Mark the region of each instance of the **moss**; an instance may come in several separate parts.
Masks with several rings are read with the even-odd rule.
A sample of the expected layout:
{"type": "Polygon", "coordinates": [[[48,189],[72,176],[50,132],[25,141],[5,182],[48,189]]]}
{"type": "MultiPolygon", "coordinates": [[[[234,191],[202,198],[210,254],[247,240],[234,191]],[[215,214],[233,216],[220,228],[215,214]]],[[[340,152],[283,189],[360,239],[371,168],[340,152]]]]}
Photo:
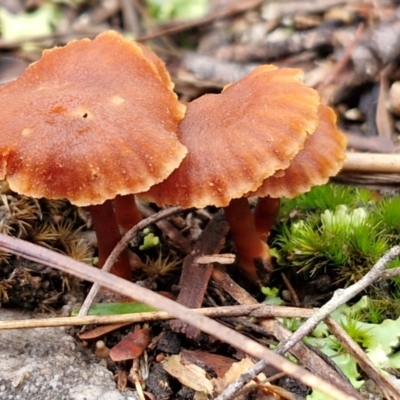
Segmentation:
{"type": "MultiPolygon", "coordinates": [[[[273,257],[280,268],[306,281],[315,275],[328,274],[332,277],[335,287],[349,285],[363,277],[380,257],[390,248],[397,244],[400,230],[400,196],[384,196],[368,190],[342,186],[328,185],[314,188],[311,192],[292,200],[285,201],[277,224],[274,228],[271,240],[273,257]]],[[[379,311],[382,307],[387,310],[381,314],[385,317],[393,316],[398,310],[394,306],[400,297],[400,278],[395,278],[385,284],[376,285],[368,290],[372,300],[371,321],[376,321],[381,317],[379,311]]],[[[390,264],[390,268],[399,266],[400,260],[396,259],[390,264]]]]}
{"type": "MultiPolygon", "coordinates": [[[[45,199],[39,200],[11,193],[6,195],[1,195],[0,210],[0,232],[33,242],[60,252],[80,261],[86,262],[90,262],[93,255],[93,250],[89,244],[82,236],[81,230],[85,227],[86,221],[82,218],[82,214],[78,208],[63,200],[50,201],[45,199]]],[[[9,257],[2,253],[0,255],[0,263],[9,261],[9,257]]]]}

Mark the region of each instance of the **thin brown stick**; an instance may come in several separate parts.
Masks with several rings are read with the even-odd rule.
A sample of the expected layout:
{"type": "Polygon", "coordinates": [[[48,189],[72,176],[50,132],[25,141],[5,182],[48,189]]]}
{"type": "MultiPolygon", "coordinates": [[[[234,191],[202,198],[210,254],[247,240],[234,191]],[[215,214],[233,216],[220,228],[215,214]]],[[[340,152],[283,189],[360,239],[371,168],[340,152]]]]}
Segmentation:
{"type": "MultiPolygon", "coordinates": [[[[331,300],[323,306],[311,317],[288,339],[275,349],[279,354],[283,354],[290,350],[294,346],[305,336],[311,332],[316,326],[320,322],[329,316],[329,314],[340,306],[348,301],[382,276],[384,270],[390,261],[397,257],[400,253],[400,246],[395,246],[382,257],[381,257],[368,273],[356,283],[345,289],[337,290],[331,300]]],[[[226,400],[231,398],[236,393],[248,382],[260,373],[266,366],[265,362],[261,360],[243,376],[232,384],[228,386],[222,394],[214,400],[226,400]]],[[[393,399],[400,398],[395,396],[393,399]]]]}
{"type": "MultiPolygon", "coordinates": [[[[89,325],[94,324],[98,325],[109,324],[124,324],[129,322],[134,323],[149,321],[157,321],[174,319],[174,317],[166,312],[162,311],[126,314],[101,316],[67,317],[62,317],[35,319],[7,321],[0,321],[0,330],[19,329],[27,329],[43,327],[78,326],[89,325]]],[[[291,307],[259,305],[251,305],[245,306],[242,305],[238,306],[232,306],[192,309],[197,313],[213,318],[230,317],[237,317],[244,316],[262,318],[278,317],[293,318],[308,318],[314,314],[316,310],[291,307]]]]}
{"type": "Polygon", "coordinates": [[[329,75],[318,85],[317,90],[320,92],[327,86],[333,82],[338,76],[350,61],[352,52],[355,46],[360,40],[361,36],[365,29],[365,24],[361,22],[358,26],[353,38],[349,45],[347,47],[344,53],[341,58],[336,64],[333,68],[329,75]]]}
{"type": "MultiPolygon", "coordinates": [[[[265,365],[261,365],[261,363],[257,363],[248,371],[244,374],[240,376],[237,380],[232,383],[218,396],[213,400],[229,400],[235,398],[240,390],[242,390],[245,385],[265,370],[265,365]]],[[[347,397],[343,398],[347,400],[347,397]]]]}
{"type": "MultiPolygon", "coordinates": [[[[108,272],[114,264],[118,258],[121,252],[123,252],[128,244],[141,230],[154,223],[162,219],[177,213],[181,211],[181,207],[168,208],[170,209],[163,210],[158,213],[151,216],[141,221],[127,232],[118,243],[109,256],[102,268],[103,271],[108,272]]],[[[78,315],[81,317],[87,315],[93,301],[99,291],[100,287],[96,282],[92,287],[87,296],[82,306],[78,315]]]]}
{"type": "MultiPolygon", "coordinates": [[[[316,374],[342,388],[347,394],[359,399],[363,399],[351,384],[343,380],[341,376],[335,371],[323,360],[300,341],[290,350],[291,354],[301,361],[309,369],[316,374]]],[[[213,281],[233,297],[239,304],[258,304],[258,302],[247,292],[235,282],[224,272],[218,269],[214,269],[213,274],[213,281]]],[[[238,380],[229,385],[220,396],[228,396],[217,398],[219,400],[233,398],[240,389],[253,378],[258,375],[257,371],[260,366],[261,362],[257,362],[254,371],[251,369],[238,380]]],[[[274,318],[260,319],[260,324],[269,331],[271,336],[275,337],[281,342],[290,337],[291,333],[285,328],[274,318]]]]}
{"type": "Polygon", "coordinates": [[[400,246],[394,246],[377,261],[368,273],[357,282],[345,289],[339,289],[335,291],[332,299],[322,306],[317,313],[310,318],[287,340],[278,347],[280,354],[284,354],[293,346],[301,340],[305,336],[309,334],[318,324],[320,322],[330,315],[337,308],[353,298],[359,293],[373,283],[382,276],[384,270],[390,262],[400,254],[400,246]]]}
{"type": "Polygon", "coordinates": [[[347,153],[345,162],[342,169],[343,171],[360,172],[388,173],[400,174],[400,154],[386,154],[364,153],[347,153]]]}
{"type": "Polygon", "coordinates": [[[379,137],[383,138],[390,141],[394,136],[394,129],[393,118],[387,106],[388,102],[389,92],[389,80],[388,76],[392,73],[394,68],[392,62],[380,71],[379,77],[380,85],[379,94],[377,102],[375,118],[376,127],[378,132],[379,137]]]}
{"type": "Polygon", "coordinates": [[[139,41],[144,41],[157,38],[161,36],[165,36],[174,34],[190,29],[210,23],[217,19],[229,17],[236,14],[246,11],[249,9],[256,7],[263,1],[261,0],[243,0],[240,2],[231,2],[225,7],[213,13],[208,14],[203,17],[179,23],[170,27],[165,28],[161,28],[157,31],[146,34],[142,36],[137,39],[139,41]]]}
{"type": "Polygon", "coordinates": [[[121,10],[123,17],[123,22],[124,30],[133,33],[134,37],[138,37],[141,31],[140,27],[140,23],[139,16],[134,3],[130,0],[121,0],[121,10]]]}
{"type": "Polygon", "coordinates": [[[354,400],[358,397],[348,395],[340,389],[295,364],[280,356],[251,339],[207,317],[200,315],[185,307],[171,300],[138,285],[98,269],[92,267],[50,250],[14,237],[0,234],[0,249],[41,264],[49,266],[89,281],[95,282],[111,290],[126,296],[134,295],[137,300],[167,312],[174,316],[183,320],[207,333],[255,358],[263,360],[275,368],[299,380],[306,385],[317,388],[322,392],[337,400],[354,400]]]}
{"type": "MultiPolygon", "coordinates": [[[[208,255],[220,251],[225,241],[225,237],[228,232],[228,226],[221,209],[211,220],[201,234],[196,243],[192,251],[184,260],[179,284],[181,289],[176,301],[189,308],[196,308],[201,307],[208,284],[214,267],[214,263],[198,264],[194,260],[199,256],[208,255]]],[[[195,337],[201,332],[181,321],[173,321],[171,324],[172,331],[185,333],[190,339],[195,337]]]]}
{"type": "MultiPolygon", "coordinates": [[[[192,250],[192,245],[189,239],[176,229],[174,225],[167,220],[163,219],[156,222],[155,224],[158,228],[162,230],[172,244],[182,250],[184,253],[189,254],[192,250]]],[[[140,212],[146,217],[149,217],[157,213],[153,209],[139,200],[137,203],[137,206],[140,212]]]]}
{"type": "Polygon", "coordinates": [[[400,268],[398,267],[396,268],[390,269],[386,271],[382,274],[382,279],[390,279],[394,277],[396,277],[400,275],[400,268]]]}
{"type": "Polygon", "coordinates": [[[381,391],[385,398],[395,400],[400,398],[400,389],[389,379],[381,373],[369,359],[361,348],[332,317],[325,318],[325,321],[332,334],[336,337],[345,350],[355,359],[360,367],[375,384],[379,391],[381,391]]]}
{"type": "Polygon", "coordinates": [[[300,307],[301,305],[300,299],[298,297],[296,292],[291,284],[291,283],[284,273],[281,273],[281,277],[290,294],[291,300],[291,304],[297,307],[300,307]]]}

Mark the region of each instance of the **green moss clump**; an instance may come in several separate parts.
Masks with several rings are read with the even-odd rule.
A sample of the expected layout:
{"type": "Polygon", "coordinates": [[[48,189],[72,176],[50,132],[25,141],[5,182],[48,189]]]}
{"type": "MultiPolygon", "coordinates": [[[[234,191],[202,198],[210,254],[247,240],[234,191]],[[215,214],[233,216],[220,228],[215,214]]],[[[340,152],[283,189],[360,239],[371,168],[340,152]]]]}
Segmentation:
{"type": "MultiPolygon", "coordinates": [[[[311,276],[326,273],[332,277],[336,286],[348,286],[363,277],[380,257],[393,246],[399,243],[400,229],[400,196],[383,196],[369,190],[343,186],[328,185],[315,188],[310,192],[295,199],[283,201],[283,206],[279,216],[279,220],[271,236],[272,251],[276,264],[306,281],[311,276]]],[[[376,311],[385,306],[383,299],[389,299],[389,303],[400,298],[400,278],[395,278],[385,285],[378,285],[369,291],[372,301],[376,301],[376,311]]],[[[371,317],[374,322],[381,317],[372,308],[371,317]]],[[[400,266],[400,260],[396,259],[390,264],[390,268],[400,266]]],[[[394,314],[393,307],[389,307],[385,316],[394,314]]]]}

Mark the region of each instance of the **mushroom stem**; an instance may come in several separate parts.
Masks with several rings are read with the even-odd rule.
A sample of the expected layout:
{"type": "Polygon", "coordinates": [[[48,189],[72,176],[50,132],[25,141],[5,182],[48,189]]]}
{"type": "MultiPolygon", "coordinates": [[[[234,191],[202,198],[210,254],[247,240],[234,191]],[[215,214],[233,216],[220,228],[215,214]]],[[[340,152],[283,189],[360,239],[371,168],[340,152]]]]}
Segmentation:
{"type": "Polygon", "coordinates": [[[253,216],[246,198],[232,199],[228,206],[224,208],[226,218],[230,227],[231,235],[236,248],[237,258],[244,273],[249,280],[257,283],[267,274],[271,271],[270,256],[269,246],[260,238],[256,229],[253,216]]]}
{"type": "MultiPolygon", "coordinates": [[[[107,200],[102,205],[93,205],[88,207],[90,212],[96,235],[98,244],[99,267],[102,267],[110,254],[121,238],[121,236],[111,200],[107,200]]],[[[113,274],[128,280],[131,280],[131,270],[127,250],[124,250],[111,270],[113,274]]]]}
{"type": "Polygon", "coordinates": [[[270,233],[271,229],[275,222],[279,212],[280,204],[280,198],[273,198],[269,196],[265,197],[259,197],[254,212],[254,217],[255,227],[260,238],[265,241],[268,237],[270,233]]]}
{"type": "Polygon", "coordinates": [[[129,231],[130,229],[142,220],[142,216],[137,207],[134,195],[126,195],[122,196],[118,194],[114,200],[114,205],[116,218],[119,226],[123,228],[125,232],[129,231]]]}

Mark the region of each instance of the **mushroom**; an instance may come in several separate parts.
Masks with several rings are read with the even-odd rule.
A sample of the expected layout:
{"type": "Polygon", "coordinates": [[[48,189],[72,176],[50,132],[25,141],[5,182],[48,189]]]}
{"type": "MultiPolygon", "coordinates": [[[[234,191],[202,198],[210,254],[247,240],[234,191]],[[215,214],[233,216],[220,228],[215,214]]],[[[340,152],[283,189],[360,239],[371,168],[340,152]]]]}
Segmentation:
{"type": "MultiPolygon", "coordinates": [[[[10,188],[18,193],[37,198],[59,199],[65,198],[77,206],[88,206],[98,238],[100,266],[111,250],[120,239],[120,235],[111,199],[147,190],[154,184],[163,181],[180,163],[188,151],[177,139],[177,124],[184,117],[185,108],[171,89],[172,85],[165,69],[150,51],[135,43],[127,40],[114,31],[106,31],[92,40],[86,39],[74,41],[64,46],[44,51],[41,59],[29,67],[19,78],[0,89],[0,179],[7,179],[10,188]]],[[[126,278],[131,276],[126,254],[114,267],[113,272],[126,278]]]]}
{"type": "MultiPolygon", "coordinates": [[[[122,196],[118,195],[114,200],[114,205],[117,221],[120,227],[126,232],[138,223],[143,218],[137,207],[134,195],[128,195],[122,196]]],[[[159,78],[164,85],[170,90],[174,90],[174,85],[164,63],[155,53],[145,46],[140,43],[135,44],[139,46],[147,60],[151,62],[156,70],[159,78]]]]}
{"type": "Polygon", "coordinates": [[[255,247],[249,263],[242,263],[242,267],[248,278],[257,282],[258,278],[254,264],[270,269],[269,249],[265,242],[260,240],[255,229],[252,213],[251,221],[247,218],[250,211],[245,194],[256,190],[265,179],[273,175],[277,171],[286,169],[297,153],[302,149],[309,134],[315,131],[318,123],[318,110],[320,99],[316,91],[307,87],[300,81],[301,70],[288,68],[278,69],[270,64],[258,67],[247,76],[235,83],[226,86],[221,94],[207,94],[188,104],[185,118],[179,124],[179,139],[190,151],[178,168],[163,182],[154,186],[148,192],[138,195],[160,205],[177,205],[201,208],[211,205],[225,208],[225,212],[235,244],[239,248],[242,242],[238,237],[244,235],[245,241],[255,247]]]}
{"type": "Polygon", "coordinates": [[[294,158],[288,168],[283,171],[279,171],[271,177],[266,179],[258,189],[248,196],[259,196],[254,215],[255,228],[260,238],[264,240],[268,237],[271,228],[279,211],[280,197],[293,198],[310,190],[313,186],[322,185],[328,182],[329,178],[337,174],[345,161],[346,137],[336,128],[336,115],[330,107],[320,105],[318,110],[319,122],[315,132],[307,138],[304,148],[294,158]]]}
{"type": "Polygon", "coordinates": [[[269,250],[265,248],[264,244],[276,219],[279,209],[281,197],[292,198],[308,191],[314,186],[325,184],[331,176],[336,175],[342,167],[345,157],[346,141],[345,136],[336,128],[336,115],[330,107],[320,105],[318,109],[319,122],[314,133],[308,136],[303,149],[298,152],[287,169],[278,171],[273,175],[265,179],[260,187],[255,191],[248,193],[247,196],[259,196],[253,216],[245,198],[234,201],[240,201],[242,205],[239,218],[237,207],[231,207],[225,211],[230,224],[239,262],[249,274],[252,280],[257,279],[257,271],[253,268],[258,265],[253,261],[266,257],[269,250]]]}

